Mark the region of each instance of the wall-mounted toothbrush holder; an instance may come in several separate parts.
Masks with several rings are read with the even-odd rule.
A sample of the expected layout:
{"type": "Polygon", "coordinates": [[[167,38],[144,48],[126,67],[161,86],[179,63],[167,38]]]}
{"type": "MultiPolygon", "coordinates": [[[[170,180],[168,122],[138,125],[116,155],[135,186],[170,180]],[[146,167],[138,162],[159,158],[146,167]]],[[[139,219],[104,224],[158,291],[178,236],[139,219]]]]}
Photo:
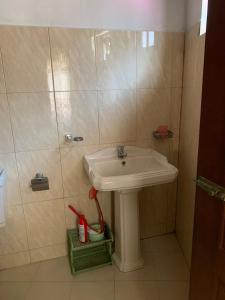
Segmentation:
{"type": "Polygon", "coordinates": [[[76,142],[80,142],[84,140],[84,138],[80,136],[76,136],[75,138],[72,134],[66,134],[65,136],[65,140],[67,143],[76,142]]]}

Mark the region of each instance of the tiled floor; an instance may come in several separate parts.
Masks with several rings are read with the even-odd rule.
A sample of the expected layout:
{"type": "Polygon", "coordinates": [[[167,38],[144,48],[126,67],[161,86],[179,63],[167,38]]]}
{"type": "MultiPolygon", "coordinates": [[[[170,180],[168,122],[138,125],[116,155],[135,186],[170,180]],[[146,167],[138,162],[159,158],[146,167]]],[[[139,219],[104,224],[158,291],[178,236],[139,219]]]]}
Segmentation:
{"type": "Polygon", "coordinates": [[[67,258],[65,257],[39,263],[3,271],[0,272],[0,300],[89,300],[188,300],[188,288],[189,272],[181,252],[174,235],[168,235],[160,237],[154,238],[143,241],[143,252],[145,260],[145,266],[143,269],[129,273],[122,273],[114,266],[107,267],[90,272],[80,274],[75,277],[71,276],[67,258]]]}

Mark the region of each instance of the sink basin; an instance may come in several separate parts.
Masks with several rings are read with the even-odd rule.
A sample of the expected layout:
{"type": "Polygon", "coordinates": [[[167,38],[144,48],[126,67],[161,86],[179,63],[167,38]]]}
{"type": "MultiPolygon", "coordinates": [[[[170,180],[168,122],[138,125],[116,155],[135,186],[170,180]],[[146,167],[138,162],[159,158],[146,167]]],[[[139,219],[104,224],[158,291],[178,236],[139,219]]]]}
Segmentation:
{"type": "Polygon", "coordinates": [[[116,148],[109,148],[98,151],[90,155],[86,155],[84,158],[84,165],[90,181],[97,190],[106,191],[113,191],[140,188],[147,186],[151,186],[170,182],[174,181],[177,175],[178,171],[175,167],[168,163],[167,158],[159,153],[151,149],[140,148],[131,146],[124,147],[128,156],[124,159],[118,159],[116,148]]]}
{"type": "Polygon", "coordinates": [[[168,163],[167,158],[159,153],[151,149],[140,148],[126,145],[125,150],[127,154],[126,158],[118,160],[116,147],[104,149],[84,157],[84,166],[91,183],[97,190],[104,191],[114,191],[115,213],[115,221],[114,225],[115,237],[115,252],[112,257],[115,263],[122,272],[129,272],[143,267],[143,261],[140,244],[139,211],[139,206],[138,193],[143,187],[157,185],[167,183],[174,181],[177,175],[178,171],[175,167],[168,163]]]}

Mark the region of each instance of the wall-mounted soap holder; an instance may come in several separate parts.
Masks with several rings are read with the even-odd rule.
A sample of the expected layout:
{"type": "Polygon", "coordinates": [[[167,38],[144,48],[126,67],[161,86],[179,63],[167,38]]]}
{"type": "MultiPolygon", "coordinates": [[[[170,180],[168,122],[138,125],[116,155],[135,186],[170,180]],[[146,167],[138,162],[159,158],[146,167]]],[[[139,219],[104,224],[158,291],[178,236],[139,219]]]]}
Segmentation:
{"type": "Polygon", "coordinates": [[[72,134],[66,134],[65,137],[65,141],[70,143],[71,142],[80,142],[84,140],[84,138],[80,136],[76,136],[75,138],[72,134]]]}
{"type": "Polygon", "coordinates": [[[174,134],[173,132],[169,130],[166,132],[160,132],[156,130],[157,131],[153,131],[153,137],[157,139],[162,139],[173,138],[174,134]]]}

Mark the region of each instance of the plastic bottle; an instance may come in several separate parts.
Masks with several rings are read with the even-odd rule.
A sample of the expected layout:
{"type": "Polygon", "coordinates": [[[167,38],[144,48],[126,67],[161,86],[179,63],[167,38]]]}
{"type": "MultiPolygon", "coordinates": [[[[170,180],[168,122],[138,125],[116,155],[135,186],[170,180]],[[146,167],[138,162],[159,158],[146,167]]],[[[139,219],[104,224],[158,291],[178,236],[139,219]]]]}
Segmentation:
{"type": "Polygon", "coordinates": [[[78,224],[79,240],[82,243],[86,243],[88,240],[88,228],[87,221],[84,215],[80,215],[78,221],[79,219],[78,224]]]}
{"type": "Polygon", "coordinates": [[[85,243],[88,242],[88,226],[87,221],[84,215],[81,214],[77,212],[77,211],[72,205],[68,205],[68,206],[73,213],[78,217],[78,230],[79,240],[81,243],[85,243]]]}

